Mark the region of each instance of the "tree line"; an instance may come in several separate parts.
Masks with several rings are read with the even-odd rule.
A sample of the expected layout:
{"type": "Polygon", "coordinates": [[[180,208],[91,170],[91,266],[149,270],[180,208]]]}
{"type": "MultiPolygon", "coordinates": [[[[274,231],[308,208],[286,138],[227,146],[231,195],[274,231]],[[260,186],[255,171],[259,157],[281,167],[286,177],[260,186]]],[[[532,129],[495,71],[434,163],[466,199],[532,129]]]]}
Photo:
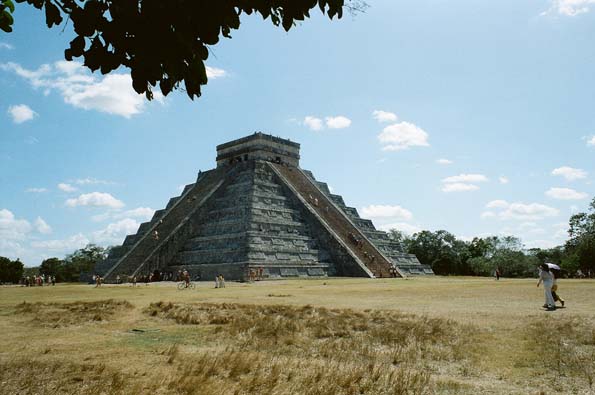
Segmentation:
{"type": "MultiPolygon", "coordinates": [[[[569,238],[564,245],[546,249],[537,248],[525,249],[520,239],[513,236],[476,237],[469,241],[462,240],[446,230],[431,231],[425,230],[408,236],[397,230],[390,230],[390,237],[401,243],[404,251],[415,255],[422,264],[430,265],[437,275],[456,275],[491,276],[497,268],[504,277],[531,277],[535,275],[537,266],[545,261],[561,265],[564,275],[572,277],[583,275],[589,277],[595,276],[595,197],[586,211],[572,215],[569,220],[569,238]]],[[[42,275],[55,276],[58,282],[78,282],[81,274],[93,272],[95,265],[107,257],[110,248],[90,244],[61,259],[55,257],[45,259],[38,268],[25,267],[22,261],[0,257],[0,283],[18,283],[23,276],[42,275]]]]}
{"type": "Polygon", "coordinates": [[[55,276],[57,282],[78,282],[80,278],[81,274],[93,272],[95,265],[100,261],[106,258],[110,248],[105,248],[92,244],[88,244],[87,246],[68,255],[63,259],[53,257],[44,260],[39,267],[29,267],[25,268],[22,262],[18,259],[14,261],[4,257],[0,257],[0,283],[19,283],[23,278],[27,276],[31,277],[36,275],[49,276],[55,276]]]}
{"type": "Polygon", "coordinates": [[[595,197],[586,211],[572,215],[569,220],[569,238],[565,244],[547,249],[535,248],[525,249],[520,239],[513,236],[476,237],[469,241],[462,240],[445,230],[431,231],[425,230],[408,236],[397,230],[390,230],[390,237],[401,243],[404,252],[415,254],[420,262],[431,266],[435,273],[441,275],[462,275],[483,276],[492,275],[497,268],[504,277],[525,277],[534,275],[537,267],[540,263],[549,262],[557,264],[562,267],[564,276],[595,276],[595,197]]]}

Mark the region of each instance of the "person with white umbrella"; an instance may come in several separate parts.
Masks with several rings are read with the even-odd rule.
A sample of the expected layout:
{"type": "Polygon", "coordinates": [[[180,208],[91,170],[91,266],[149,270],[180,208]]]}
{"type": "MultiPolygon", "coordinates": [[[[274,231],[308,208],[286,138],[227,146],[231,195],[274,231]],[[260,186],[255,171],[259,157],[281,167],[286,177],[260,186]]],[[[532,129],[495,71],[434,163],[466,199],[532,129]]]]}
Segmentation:
{"type": "Polygon", "coordinates": [[[549,266],[545,262],[539,266],[540,269],[539,280],[537,284],[537,288],[543,282],[544,287],[545,299],[545,303],[544,307],[549,311],[555,310],[555,302],[551,291],[553,285],[554,277],[550,270],[549,266]]]}
{"type": "Polygon", "coordinates": [[[545,264],[549,267],[552,274],[554,278],[552,288],[552,295],[554,299],[554,301],[559,301],[561,304],[563,308],[565,304],[565,302],[557,293],[558,286],[557,283],[557,279],[560,275],[561,271],[561,268],[557,265],[553,263],[547,263],[545,264]]]}

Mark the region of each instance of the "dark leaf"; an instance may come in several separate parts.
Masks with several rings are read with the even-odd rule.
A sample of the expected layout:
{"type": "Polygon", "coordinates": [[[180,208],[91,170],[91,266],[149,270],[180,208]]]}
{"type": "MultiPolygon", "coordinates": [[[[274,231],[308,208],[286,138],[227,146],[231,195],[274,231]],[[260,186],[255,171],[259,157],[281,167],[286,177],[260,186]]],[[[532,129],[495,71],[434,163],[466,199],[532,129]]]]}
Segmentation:
{"type": "Polygon", "coordinates": [[[6,0],[2,1],[3,5],[9,9],[10,11],[10,13],[14,13],[15,9],[14,3],[10,0],[6,0]]]}
{"type": "Polygon", "coordinates": [[[57,6],[54,5],[51,1],[47,0],[45,4],[46,23],[49,28],[50,28],[54,25],[59,25],[62,21],[62,17],[59,10],[57,6]]]}
{"type": "Polygon", "coordinates": [[[70,42],[71,56],[77,57],[82,56],[85,48],[85,38],[82,36],[77,36],[75,39],[70,42]]]}

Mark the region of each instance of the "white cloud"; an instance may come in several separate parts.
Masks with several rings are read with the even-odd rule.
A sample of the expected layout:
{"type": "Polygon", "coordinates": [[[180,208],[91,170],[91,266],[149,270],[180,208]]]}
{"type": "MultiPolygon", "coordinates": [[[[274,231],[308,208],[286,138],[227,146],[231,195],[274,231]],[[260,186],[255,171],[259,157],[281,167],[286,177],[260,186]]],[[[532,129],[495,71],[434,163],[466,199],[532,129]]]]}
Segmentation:
{"type": "Polygon", "coordinates": [[[454,182],[456,183],[447,183],[442,186],[441,190],[444,192],[456,192],[471,191],[478,190],[479,186],[472,184],[454,182]]]}
{"type": "Polygon", "coordinates": [[[15,240],[21,240],[25,239],[27,233],[31,232],[31,227],[30,223],[26,220],[22,219],[16,219],[14,215],[10,210],[6,209],[0,209],[0,239],[15,240]]]}
{"type": "Polygon", "coordinates": [[[592,136],[586,139],[587,143],[587,146],[595,146],[595,135],[593,136],[592,136]]]}
{"type": "Polygon", "coordinates": [[[36,229],[39,233],[44,234],[49,234],[52,232],[52,228],[40,217],[37,217],[36,221],[34,223],[36,229]]]}
{"type": "Polygon", "coordinates": [[[102,230],[94,232],[92,236],[93,241],[103,244],[118,244],[122,242],[126,235],[133,234],[137,231],[140,224],[134,220],[130,218],[126,218],[114,223],[107,225],[107,227],[102,230]]]}
{"type": "MultiPolygon", "coordinates": [[[[35,89],[43,89],[46,95],[53,90],[57,90],[61,95],[66,103],[85,110],[95,110],[128,118],[144,111],[147,103],[143,95],[139,95],[133,89],[130,74],[111,73],[103,77],[92,74],[78,62],[57,61],[51,65],[45,64],[41,66],[36,70],[28,70],[16,63],[11,62],[0,64],[0,69],[13,72],[19,76],[26,79],[35,89]]],[[[156,101],[162,101],[163,97],[159,92],[155,92],[156,101]]]]}
{"type": "Polygon", "coordinates": [[[409,234],[420,231],[420,228],[414,225],[405,222],[413,219],[413,214],[408,210],[398,205],[369,205],[360,209],[361,217],[373,220],[376,227],[381,230],[388,231],[392,229],[397,229],[409,234]]]}
{"type": "Polygon", "coordinates": [[[567,181],[572,181],[580,179],[583,179],[587,177],[587,172],[581,169],[569,167],[570,166],[563,166],[553,170],[551,173],[552,175],[556,175],[564,177],[567,181]]]}
{"type": "Polygon", "coordinates": [[[304,118],[302,123],[311,130],[316,131],[324,130],[325,126],[330,129],[340,129],[349,127],[351,125],[352,121],[348,118],[344,116],[338,116],[334,117],[330,116],[325,117],[324,121],[320,118],[313,116],[309,115],[304,118]]]}
{"type": "Polygon", "coordinates": [[[29,188],[24,192],[31,193],[41,193],[46,192],[49,190],[46,188],[29,188]]]}
{"type": "Polygon", "coordinates": [[[389,205],[369,205],[371,206],[362,207],[361,211],[362,217],[366,218],[375,219],[384,219],[389,218],[392,220],[409,220],[413,218],[412,213],[408,210],[401,207],[397,205],[393,206],[389,205]]]}
{"type": "Polygon", "coordinates": [[[492,201],[491,201],[486,204],[486,208],[505,208],[509,206],[509,204],[507,201],[503,200],[494,200],[492,201]]]}
{"type": "Polygon", "coordinates": [[[443,185],[440,189],[444,192],[461,192],[478,190],[480,187],[476,183],[480,182],[484,182],[489,181],[487,177],[481,174],[459,174],[461,175],[447,177],[442,180],[443,185]]]}
{"type": "Polygon", "coordinates": [[[587,198],[589,196],[585,193],[576,191],[576,190],[568,188],[561,188],[553,187],[544,193],[549,197],[556,199],[563,200],[579,200],[587,198]]]}
{"type": "Polygon", "coordinates": [[[449,165],[453,163],[453,161],[448,159],[442,158],[438,159],[437,158],[436,163],[437,163],[441,165],[449,165]]]}
{"type": "Polygon", "coordinates": [[[331,129],[339,129],[346,128],[350,126],[352,122],[349,118],[342,116],[337,116],[335,117],[327,117],[325,118],[326,126],[331,129]]]}
{"type": "Polygon", "coordinates": [[[391,112],[384,111],[380,110],[374,110],[372,114],[373,118],[379,122],[396,122],[398,118],[397,115],[391,112]]]}
{"type": "Polygon", "coordinates": [[[424,130],[413,124],[408,122],[402,122],[386,126],[383,130],[377,137],[381,144],[383,145],[382,150],[387,151],[398,151],[408,149],[414,146],[429,146],[428,139],[428,135],[424,130]]]}
{"type": "Polygon", "coordinates": [[[139,208],[128,210],[118,214],[119,215],[115,217],[117,218],[121,218],[128,217],[137,218],[143,220],[150,220],[155,212],[155,210],[151,208],[147,207],[137,207],[139,208]]]}
{"type": "Polygon", "coordinates": [[[502,184],[507,184],[509,183],[509,179],[508,178],[504,176],[500,176],[498,179],[501,185],[502,184]]]}
{"type": "Polygon", "coordinates": [[[4,42],[0,42],[0,49],[5,49],[10,50],[15,49],[13,48],[15,47],[10,44],[4,42]]]}
{"type": "Polygon", "coordinates": [[[542,15],[546,15],[551,13],[555,13],[566,16],[575,16],[581,14],[586,13],[590,11],[590,5],[595,4],[595,0],[552,0],[550,8],[548,11],[542,13],[542,15]]]}
{"type": "Polygon", "coordinates": [[[489,180],[485,175],[479,174],[459,174],[461,175],[447,177],[442,180],[443,183],[472,183],[485,182],[489,180]]]}
{"type": "Polygon", "coordinates": [[[109,219],[136,218],[143,221],[149,221],[155,212],[155,210],[151,208],[145,207],[137,207],[139,208],[123,211],[109,211],[103,214],[96,215],[91,218],[95,221],[103,221],[109,219]]]}
{"type": "Polygon", "coordinates": [[[57,185],[60,190],[70,193],[71,192],[77,191],[77,188],[72,186],[72,185],[65,183],[60,183],[57,185]]]}
{"type": "Polygon", "coordinates": [[[311,129],[311,130],[316,131],[322,130],[323,126],[323,121],[319,118],[318,118],[311,116],[306,116],[303,121],[304,125],[311,129]]]}
{"type": "Polygon", "coordinates": [[[66,239],[56,240],[34,241],[30,243],[33,248],[48,250],[53,253],[62,253],[66,254],[82,248],[89,244],[89,241],[83,234],[79,233],[66,239]]]}
{"type": "Polygon", "coordinates": [[[9,106],[7,113],[11,116],[14,123],[19,124],[29,121],[36,117],[38,114],[25,104],[21,104],[19,105],[9,106]]]}
{"type": "Polygon", "coordinates": [[[389,223],[381,225],[378,226],[378,229],[385,231],[389,231],[393,229],[395,229],[403,232],[409,235],[420,232],[422,229],[418,226],[407,223],[401,222],[398,222],[394,223],[389,223]]]}
{"type": "Polygon", "coordinates": [[[113,209],[121,208],[125,205],[123,202],[117,199],[108,193],[92,192],[93,193],[83,194],[76,198],[68,199],[65,204],[69,207],[83,206],[102,207],[115,208],[113,209]]]}
{"type": "Polygon", "coordinates": [[[516,203],[511,203],[507,209],[502,212],[500,216],[506,219],[506,218],[527,220],[538,220],[547,217],[553,217],[558,215],[559,210],[542,204],[536,203],[525,204],[518,202],[516,203]]]}
{"type": "Polygon", "coordinates": [[[8,258],[13,260],[18,258],[22,259],[23,255],[26,253],[26,249],[22,247],[22,245],[17,241],[0,238],[0,256],[8,257],[8,258]]]}
{"type": "Polygon", "coordinates": [[[206,67],[206,72],[208,79],[214,79],[223,77],[227,75],[227,73],[225,70],[218,68],[207,66],[206,67]]]}
{"type": "Polygon", "coordinates": [[[509,203],[503,200],[496,200],[489,202],[486,206],[487,208],[496,209],[501,209],[497,212],[489,211],[482,213],[482,218],[496,217],[500,219],[509,220],[509,219],[516,220],[530,221],[539,220],[548,217],[553,217],[559,215],[559,210],[539,203],[531,203],[527,204],[520,202],[509,203]]]}
{"type": "Polygon", "coordinates": [[[495,213],[491,211],[486,211],[481,213],[480,218],[484,219],[489,218],[493,218],[497,216],[496,213],[495,213]]]}

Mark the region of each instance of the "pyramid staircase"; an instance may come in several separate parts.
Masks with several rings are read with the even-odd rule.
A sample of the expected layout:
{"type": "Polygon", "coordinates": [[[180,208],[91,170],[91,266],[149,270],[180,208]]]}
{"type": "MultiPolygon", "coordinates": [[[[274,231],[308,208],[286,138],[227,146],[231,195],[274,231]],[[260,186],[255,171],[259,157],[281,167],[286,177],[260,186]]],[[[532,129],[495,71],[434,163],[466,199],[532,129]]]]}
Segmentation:
{"type": "Polygon", "coordinates": [[[335,236],[342,244],[348,248],[360,266],[365,267],[376,277],[393,277],[393,269],[400,277],[404,276],[395,265],[387,258],[383,254],[349,218],[342,210],[338,208],[330,198],[320,190],[313,180],[306,176],[301,169],[278,164],[269,164],[276,172],[293,190],[312,211],[333,231],[335,236]]]}

